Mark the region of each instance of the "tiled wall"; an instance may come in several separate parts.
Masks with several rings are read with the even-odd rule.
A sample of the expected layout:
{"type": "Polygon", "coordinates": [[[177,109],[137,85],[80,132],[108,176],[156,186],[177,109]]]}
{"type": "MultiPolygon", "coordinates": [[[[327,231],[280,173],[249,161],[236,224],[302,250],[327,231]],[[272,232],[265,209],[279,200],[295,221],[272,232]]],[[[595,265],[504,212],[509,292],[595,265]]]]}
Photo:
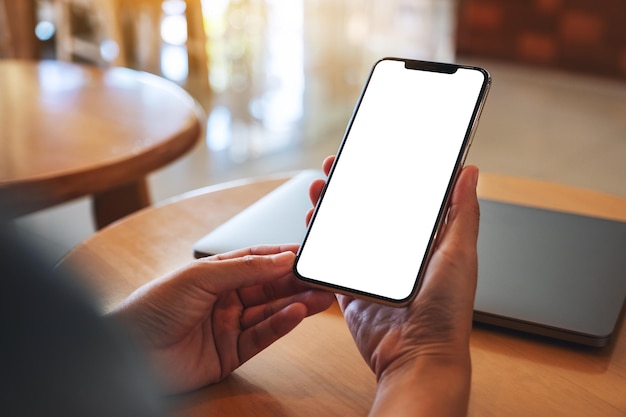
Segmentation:
{"type": "Polygon", "coordinates": [[[626,0],[459,0],[457,39],[457,54],[462,55],[503,59],[516,62],[527,63],[604,76],[626,79],[626,0]]]}

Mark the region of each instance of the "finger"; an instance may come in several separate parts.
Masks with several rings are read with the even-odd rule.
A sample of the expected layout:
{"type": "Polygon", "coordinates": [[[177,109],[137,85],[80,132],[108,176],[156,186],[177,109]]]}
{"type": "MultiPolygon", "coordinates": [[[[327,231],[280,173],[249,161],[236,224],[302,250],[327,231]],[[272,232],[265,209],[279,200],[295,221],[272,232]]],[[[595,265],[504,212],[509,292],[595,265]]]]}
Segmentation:
{"type": "MultiPolygon", "coordinates": [[[[324,179],[315,179],[311,184],[309,188],[309,196],[311,201],[314,206],[316,205],[318,201],[326,182],[324,179]]],[[[328,176],[334,162],[336,156],[333,155],[326,157],[322,164],[322,168],[325,175],[328,176]]]]}
{"type": "Polygon", "coordinates": [[[239,249],[207,257],[200,260],[202,262],[240,258],[242,257],[254,255],[271,255],[289,251],[295,253],[298,248],[297,244],[285,244],[281,245],[261,245],[239,249]]]}
{"type": "Polygon", "coordinates": [[[244,363],[296,327],[307,315],[307,307],[302,304],[297,303],[289,305],[267,319],[252,327],[242,332],[239,338],[238,347],[240,362],[244,363]]]}
{"type": "MultiPolygon", "coordinates": [[[[317,179],[312,182],[309,188],[309,197],[311,202],[313,206],[316,206],[318,202],[326,182],[324,179],[317,179]]],[[[328,156],[324,161],[322,165],[323,170],[326,176],[328,176],[333,163],[334,164],[335,156],[328,156]]],[[[305,216],[305,223],[308,227],[313,214],[314,210],[313,208],[308,210],[305,216]]]]}
{"type": "Polygon", "coordinates": [[[264,284],[241,288],[238,292],[241,303],[246,307],[264,304],[271,301],[291,296],[311,289],[310,287],[306,287],[295,279],[294,275],[290,272],[281,277],[264,284]]]}
{"type": "Polygon", "coordinates": [[[314,210],[313,208],[312,208],[308,210],[305,216],[305,223],[307,227],[310,223],[314,210]]]}
{"type": "Polygon", "coordinates": [[[267,319],[291,304],[298,303],[304,305],[307,310],[307,316],[313,315],[323,311],[330,307],[335,298],[332,293],[314,290],[307,290],[289,297],[271,301],[265,304],[251,307],[244,310],[240,323],[242,329],[247,329],[267,319]]]}
{"type": "Polygon", "coordinates": [[[314,207],[316,205],[318,201],[326,182],[324,179],[317,179],[313,181],[309,187],[309,196],[310,200],[314,207]]]}
{"type": "Polygon", "coordinates": [[[339,306],[343,313],[348,306],[348,305],[356,299],[354,297],[341,294],[336,294],[336,298],[339,306]]]}
{"type": "Polygon", "coordinates": [[[191,275],[197,286],[210,293],[218,294],[224,292],[266,283],[277,280],[291,273],[295,255],[292,251],[287,251],[276,254],[266,255],[248,255],[223,259],[215,258],[211,261],[200,261],[184,272],[191,275]]]}
{"type": "Polygon", "coordinates": [[[324,160],[322,165],[324,173],[327,175],[329,175],[330,169],[331,169],[336,157],[334,156],[336,155],[333,155],[329,156],[324,160]]]}
{"type": "MultiPolygon", "coordinates": [[[[316,206],[318,202],[326,182],[322,179],[315,179],[311,184],[309,188],[309,198],[311,202],[314,207],[316,206]]],[[[312,217],[315,208],[310,208],[307,212],[305,216],[305,224],[308,226],[312,217]]]]}

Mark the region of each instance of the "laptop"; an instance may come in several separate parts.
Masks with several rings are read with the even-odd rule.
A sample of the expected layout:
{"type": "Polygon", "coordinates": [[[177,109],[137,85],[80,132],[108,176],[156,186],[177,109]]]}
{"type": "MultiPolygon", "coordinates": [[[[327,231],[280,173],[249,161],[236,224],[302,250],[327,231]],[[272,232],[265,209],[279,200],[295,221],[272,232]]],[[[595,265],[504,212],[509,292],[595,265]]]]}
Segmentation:
{"type": "Polygon", "coordinates": [[[481,200],[481,222],[478,242],[479,272],[474,318],[478,321],[588,345],[601,347],[607,344],[620,316],[626,292],[626,223],[485,200],[481,200]]]}
{"type": "Polygon", "coordinates": [[[194,254],[196,258],[227,252],[236,249],[265,244],[301,243],[306,233],[305,217],[307,210],[313,207],[308,193],[311,182],[325,176],[321,170],[310,169],[301,171],[292,178],[197,241],[193,246],[194,254]]]}
{"type": "MultiPolygon", "coordinates": [[[[608,344],[619,320],[626,293],[626,223],[481,199],[481,222],[478,242],[479,272],[474,319],[479,322],[591,346],[601,347],[608,344]]],[[[260,244],[301,243],[306,231],[304,217],[311,204],[308,197],[308,187],[315,178],[323,178],[323,172],[315,170],[305,170],[211,232],[194,244],[193,248],[196,258],[260,244]]]]}

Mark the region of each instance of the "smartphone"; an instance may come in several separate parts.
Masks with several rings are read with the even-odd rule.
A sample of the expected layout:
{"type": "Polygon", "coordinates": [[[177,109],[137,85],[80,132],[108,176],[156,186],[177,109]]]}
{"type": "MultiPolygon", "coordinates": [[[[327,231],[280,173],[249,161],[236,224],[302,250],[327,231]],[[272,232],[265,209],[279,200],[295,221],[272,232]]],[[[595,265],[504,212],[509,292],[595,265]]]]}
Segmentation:
{"type": "Polygon", "coordinates": [[[491,81],[487,71],[477,67],[385,57],[374,65],[359,98],[294,264],[294,272],[297,278],[310,285],[386,304],[401,306],[407,304],[418,290],[439,230],[446,216],[448,200],[458,174],[465,160],[491,81]]]}

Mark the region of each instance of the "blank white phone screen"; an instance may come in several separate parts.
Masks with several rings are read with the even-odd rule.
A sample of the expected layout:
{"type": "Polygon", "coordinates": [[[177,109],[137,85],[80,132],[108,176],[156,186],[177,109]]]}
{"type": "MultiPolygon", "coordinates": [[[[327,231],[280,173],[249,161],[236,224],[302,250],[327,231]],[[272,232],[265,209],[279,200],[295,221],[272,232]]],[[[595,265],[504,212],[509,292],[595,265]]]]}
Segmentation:
{"type": "Polygon", "coordinates": [[[486,76],[479,70],[460,68],[453,74],[407,69],[402,61],[383,60],[376,65],[344,141],[329,182],[299,255],[296,268],[299,275],[305,279],[400,302],[411,296],[454,171],[486,76]]]}

